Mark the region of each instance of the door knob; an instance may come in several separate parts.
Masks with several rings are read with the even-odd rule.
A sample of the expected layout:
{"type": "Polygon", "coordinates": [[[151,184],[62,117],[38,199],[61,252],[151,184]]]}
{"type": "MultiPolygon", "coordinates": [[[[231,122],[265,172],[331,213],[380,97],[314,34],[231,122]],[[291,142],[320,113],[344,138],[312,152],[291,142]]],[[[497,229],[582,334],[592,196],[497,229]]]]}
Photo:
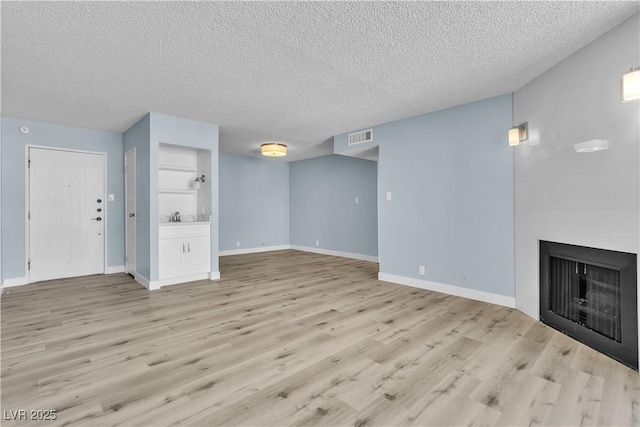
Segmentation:
{"type": "Polygon", "coordinates": [[[97,208],[97,212],[101,212],[103,210],[101,208],[97,208]]]}
{"type": "Polygon", "coordinates": [[[103,219],[100,217],[96,217],[98,218],[92,218],[92,220],[100,221],[103,219]]]}
{"type": "Polygon", "coordinates": [[[135,213],[129,213],[129,215],[127,216],[131,217],[135,217],[135,213]]]}
{"type": "Polygon", "coordinates": [[[101,203],[102,201],[102,199],[97,199],[97,203],[101,203]]]}

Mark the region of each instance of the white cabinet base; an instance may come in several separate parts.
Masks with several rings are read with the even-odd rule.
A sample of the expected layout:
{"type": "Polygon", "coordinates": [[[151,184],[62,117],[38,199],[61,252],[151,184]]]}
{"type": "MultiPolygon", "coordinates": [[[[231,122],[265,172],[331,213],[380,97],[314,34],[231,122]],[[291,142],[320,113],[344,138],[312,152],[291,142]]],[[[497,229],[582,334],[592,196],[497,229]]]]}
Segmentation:
{"type": "Polygon", "coordinates": [[[196,223],[161,224],[159,232],[159,280],[150,283],[149,289],[157,289],[162,286],[199,280],[209,280],[211,267],[210,244],[210,224],[196,223]]]}

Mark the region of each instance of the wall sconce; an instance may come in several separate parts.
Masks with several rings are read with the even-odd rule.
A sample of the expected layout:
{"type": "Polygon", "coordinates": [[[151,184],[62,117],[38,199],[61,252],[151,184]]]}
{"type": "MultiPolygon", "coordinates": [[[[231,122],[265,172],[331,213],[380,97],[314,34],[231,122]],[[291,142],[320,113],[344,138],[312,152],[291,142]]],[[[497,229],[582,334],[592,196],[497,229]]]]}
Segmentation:
{"type": "Polygon", "coordinates": [[[624,74],[621,78],[621,98],[622,102],[628,102],[638,100],[640,99],[640,67],[633,67],[630,71],[624,74]]]}
{"type": "Polygon", "coordinates": [[[528,130],[528,126],[527,122],[526,122],[512,128],[508,130],[508,140],[509,146],[516,146],[527,139],[528,130]]]}
{"type": "Polygon", "coordinates": [[[196,190],[200,190],[201,188],[201,184],[205,182],[205,176],[204,174],[199,177],[196,177],[195,182],[195,188],[196,190]]]}
{"type": "Polygon", "coordinates": [[[606,139],[594,139],[592,140],[586,141],[574,144],[574,148],[577,153],[589,153],[597,151],[605,150],[609,148],[609,141],[606,139]]]}

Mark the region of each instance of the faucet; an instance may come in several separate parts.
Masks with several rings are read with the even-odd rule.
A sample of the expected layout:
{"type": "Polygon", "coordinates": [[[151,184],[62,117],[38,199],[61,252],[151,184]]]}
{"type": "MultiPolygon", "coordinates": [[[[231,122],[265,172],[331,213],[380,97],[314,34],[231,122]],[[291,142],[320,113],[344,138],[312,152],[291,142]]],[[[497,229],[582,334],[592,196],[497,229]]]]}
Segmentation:
{"type": "Polygon", "coordinates": [[[181,222],[181,218],[178,211],[177,210],[173,216],[173,221],[176,222],[181,222]]]}

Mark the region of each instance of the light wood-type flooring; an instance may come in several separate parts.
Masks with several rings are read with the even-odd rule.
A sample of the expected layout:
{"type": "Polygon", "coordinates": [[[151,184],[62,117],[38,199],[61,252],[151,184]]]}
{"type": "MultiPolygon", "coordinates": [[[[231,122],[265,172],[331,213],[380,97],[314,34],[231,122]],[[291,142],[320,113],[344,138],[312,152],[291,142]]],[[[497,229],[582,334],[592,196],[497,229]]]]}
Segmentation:
{"type": "Polygon", "coordinates": [[[56,409],[58,418],[53,422],[18,422],[3,420],[1,425],[122,425],[155,426],[174,425],[223,426],[319,425],[342,426],[449,425],[638,425],[640,421],[640,378],[639,374],[512,309],[376,280],[378,264],[294,251],[221,257],[222,281],[175,285],[151,293],[122,274],[51,281],[6,290],[1,300],[1,386],[3,419],[9,410],[56,409]]]}

